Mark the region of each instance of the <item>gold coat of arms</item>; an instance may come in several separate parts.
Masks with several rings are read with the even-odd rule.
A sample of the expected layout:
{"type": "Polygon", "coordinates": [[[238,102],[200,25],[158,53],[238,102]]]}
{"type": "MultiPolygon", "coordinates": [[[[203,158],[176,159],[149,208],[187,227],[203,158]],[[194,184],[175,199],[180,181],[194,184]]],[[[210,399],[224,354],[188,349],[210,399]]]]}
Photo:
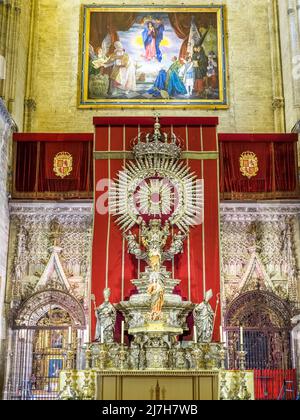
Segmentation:
{"type": "Polygon", "coordinates": [[[240,170],[243,176],[247,177],[249,179],[256,176],[259,172],[258,159],[255,153],[253,152],[248,151],[243,153],[242,153],[240,157],[240,170]]]}
{"type": "Polygon", "coordinates": [[[62,179],[70,175],[73,169],[73,158],[71,154],[67,152],[59,152],[54,158],[54,165],[53,170],[56,175],[62,179]]]}

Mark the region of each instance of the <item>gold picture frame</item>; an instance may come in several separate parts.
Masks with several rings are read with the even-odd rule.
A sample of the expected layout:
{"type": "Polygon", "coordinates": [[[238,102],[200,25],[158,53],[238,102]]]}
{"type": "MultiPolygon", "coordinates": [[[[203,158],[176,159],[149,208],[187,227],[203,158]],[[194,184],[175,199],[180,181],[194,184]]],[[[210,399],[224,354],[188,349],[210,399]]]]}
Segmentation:
{"type": "Polygon", "coordinates": [[[118,108],[148,108],[152,109],[173,108],[228,109],[228,93],[226,47],[226,10],[224,5],[214,6],[135,6],[107,6],[83,5],[81,15],[80,60],[78,106],[83,109],[118,108]]]}

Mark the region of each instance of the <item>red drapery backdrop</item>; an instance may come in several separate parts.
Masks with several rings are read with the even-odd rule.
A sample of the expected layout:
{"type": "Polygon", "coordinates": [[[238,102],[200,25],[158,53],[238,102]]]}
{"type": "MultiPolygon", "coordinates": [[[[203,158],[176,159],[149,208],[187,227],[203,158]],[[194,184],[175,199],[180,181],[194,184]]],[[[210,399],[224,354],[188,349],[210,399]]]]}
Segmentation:
{"type": "Polygon", "coordinates": [[[266,369],[266,370],[254,370],[255,392],[255,400],[272,400],[283,399],[292,400],[296,398],[297,394],[297,387],[296,370],[292,369],[288,370],[271,370],[266,369]],[[290,390],[284,396],[284,382],[286,382],[286,390],[290,390]]]}
{"type": "MultiPolygon", "coordinates": [[[[204,213],[204,223],[191,229],[189,241],[185,242],[184,254],[175,258],[174,277],[180,279],[181,283],[177,292],[181,294],[184,299],[191,299],[195,304],[203,301],[205,291],[212,289],[215,294],[211,302],[213,308],[217,310],[214,336],[215,340],[219,340],[220,308],[217,304],[220,294],[219,224],[219,196],[218,163],[217,159],[189,160],[189,165],[191,169],[200,179],[204,179],[205,200],[204,213]]],[[[108,178],[113,180],[126,161],[120,159],[100,159],[95,161],[95,211],[92,268],[92,292],[95,296],[97,305],[103,301],[103,289],[108,286],[112,292],[111,299],[113,303],[128,299],[134,290],[131,280],[138,277],[138,265],[136,260],[127,254],[127,244],[123,240],[122,235],[112,216],[108,214],[100,214],[97,210],[97,203],[103,199],[103,190],[100,181],[108,178]]],[[[95,146],[95,151],[131,151],[131,140],[137,136],[139,128],[144,132],[153,132],[154,118],[95,118],[94,123],[96,127],[95,146]]],[[[184,140],[184,149],[191,151],[218,151],[216,128],[219,121],[215,118],[161,118],[162,129],[167,132],[173,130],[175,134],[184,140]]],[[[92,313],[92,337],[94,334],[95,318],[92,313]]]]}
{"type": "Polygon", "coordinates": [[[14,184],[13,193],[13,198],[37,198],[41,199],[70,198],[92,198],[93,192],[93,135],[89,134],[43,134],[31,133],[29,134],[15,134],[14,138],[15,146],[14,184]],[[69,175],[63,178],[59,177],[54,170],[54,162],[55,156],[62,152],[68,152],[72,157],[72,169],[69,175]]]}
{"type": "Polygon", "coordinates": [[[246,199],[253,198],[293,198],[299,196],[299,189],[297,167],[297,144],[298,138],[296,134],[219,134],[220,150],[220,185],[221,197],[225,199],[236,198],[246,199]],[[241,173],[240,157],[245,152],[251,152],[255,154],[258,160],[258,171],[255,177],[248,178],[241,173]]]}
{"type": "MultiPolygon", "coordinates": [[[[90,39],[90,43],[95,50],[101,46],[103,41],[107,34],[111,36],[112,44],[111,52],[114,50],[113,45],[115,41],[119,40],[118,31],[128,31],[136,21],[137,17],[137,13],[123,12],[125,13],[115,12],[116,13],[108,12],[91,12],[90,39]]],[[[177,36],[183,41],[180,52],[179,58],[186,58],[186,54],[192,20],[193,18],[198,29],[204,27],[207,29],[212,26],[216,29],[217,27],[217,22],[215,13],[197,13],[193,14],[189,13],[169,13],[168,15],[171,24],[177,36]]]]}
{"type": "Polygon", "coordinates": [[[119,40],[119,37],[117,31],[128,31],[134,23],[136,18],[136,14],[128,12],[126,13],[122,13],[118,12],[114,13],[102,12],[103,13],[91,12],[90,39],[90,43],[95,50],[101,46],[104,39],[107,35],[110,35],[112,43],[112,53],[114,49],[113,46],[114,42],[119,40]]]}

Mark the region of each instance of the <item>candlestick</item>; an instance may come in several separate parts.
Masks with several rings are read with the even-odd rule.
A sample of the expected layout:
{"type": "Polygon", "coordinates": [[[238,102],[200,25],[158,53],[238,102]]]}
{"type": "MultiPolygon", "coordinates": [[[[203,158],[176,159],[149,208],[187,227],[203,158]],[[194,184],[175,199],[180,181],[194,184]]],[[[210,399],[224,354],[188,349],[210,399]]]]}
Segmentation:
{"type": "Polygon", "coordinates": [[[69,327],[68,330],[68,345],[71,345],[72,343],[72,327],[69,327]]]}
{"type": "Polygon", "coordinates": [[[121,328],[121,342],[122,346],[124,344],[125,334],[125,325],[124,321],[122,321],[121,328]]]}
{"type": "Polygon", "coordinates": [[[194,328],[194,342],[196,345],[198,341],[197,338],[197,329],[195,325],[194,328]]]}
{"type": "Polygon", "coordinates": [[[83,341],[84,339],[84,344],[90,343],[89,342],[89,331],[87,330],[84,331],[84,336],[83,341]]]}
{"type": "Polygon", "coordinates": [[[240,327],[240,342],[241,348],[244,344],[243,329],[243,327],[240,327]]]}

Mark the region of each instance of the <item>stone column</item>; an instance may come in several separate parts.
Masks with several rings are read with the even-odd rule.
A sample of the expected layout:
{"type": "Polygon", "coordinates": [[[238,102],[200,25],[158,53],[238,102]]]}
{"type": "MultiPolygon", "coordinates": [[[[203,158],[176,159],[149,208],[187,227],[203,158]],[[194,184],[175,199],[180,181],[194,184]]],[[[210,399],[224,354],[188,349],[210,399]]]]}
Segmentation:
{"type": "Polygon", "coordinates": [[[280,39],[279,20],[278,11],[277,0],[269,0],[269,21],[270,43],[270,47],[272,66],[272,76],[273,98],[273,103],[272,103],[274,114],[274,128],[275,132],[285,132],[285,105],[283,89],[282,67],[281,58],[280,39]]]}
{"type": "Polygon", "coordinates": [[[298,70],[297,72],[297,66],[299,66],[300,60],[300,40],[298,23],[298,19],[299,15],[297,9],[296,0],[289,0],[288,3],[288,12],[287,10],[289,20],[290,36],[291,53],[292,57],[293,71],[292,75],[293,79],[294,93],[294,106],[300,106],[300,75],[298,70]]]}
{"type": "Polygon", "coordinates": [[[292,323],[294,327],[292,331],[292,340],[293,356],[294,366],[297,370],[297,378],[298,394],[300,391],[300,314],[292,319],[292,323]]]}

